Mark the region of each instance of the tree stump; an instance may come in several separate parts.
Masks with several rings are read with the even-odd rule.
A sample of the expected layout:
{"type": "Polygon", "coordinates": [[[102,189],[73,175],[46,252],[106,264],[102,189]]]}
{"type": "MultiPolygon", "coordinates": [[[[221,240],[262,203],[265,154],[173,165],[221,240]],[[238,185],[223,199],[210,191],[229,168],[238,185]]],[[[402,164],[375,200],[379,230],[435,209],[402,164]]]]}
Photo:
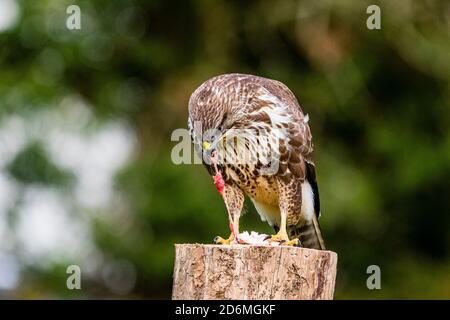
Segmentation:
{"type": "Polygon", "coordinates": [[[284,246],[225,245],[175,244],[176,252],[173,279],[172,299],[251,299],[326,300],[333,299],[337,261],[337,256],[335,252],[284,246]]]}

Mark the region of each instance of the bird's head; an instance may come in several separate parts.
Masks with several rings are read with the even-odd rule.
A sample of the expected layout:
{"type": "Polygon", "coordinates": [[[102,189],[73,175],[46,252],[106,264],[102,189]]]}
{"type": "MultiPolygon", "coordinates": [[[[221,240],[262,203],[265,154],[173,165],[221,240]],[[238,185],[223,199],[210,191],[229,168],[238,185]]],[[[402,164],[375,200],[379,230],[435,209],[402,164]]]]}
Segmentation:
{"type": "Polygon", "coordinates": [[[234,119],[226,114],[219,106],[214,113],[212,110],[197,110],[198,106],[194,108],[190,115],[188,123],[190,129],[191,137],[194,143],[207,157],[211,157],[218,147],[218,145],[226,134],[226,132],[234,126],[227,121],[234,119]]]}
{"type": "Polygon", "coordinates": [[[193,142],[198,146],[208,155],[213,154],[218,144],[226,134],[228,130],[233,129],[243,118],[243,112],[239,112],[244,108],[239,108],[239,101],[233,101],[227,93],[214,87],[212,83],[206,82],[195,91],[191,96],[189,103],[189,117],[188,124],[193,142]]]}

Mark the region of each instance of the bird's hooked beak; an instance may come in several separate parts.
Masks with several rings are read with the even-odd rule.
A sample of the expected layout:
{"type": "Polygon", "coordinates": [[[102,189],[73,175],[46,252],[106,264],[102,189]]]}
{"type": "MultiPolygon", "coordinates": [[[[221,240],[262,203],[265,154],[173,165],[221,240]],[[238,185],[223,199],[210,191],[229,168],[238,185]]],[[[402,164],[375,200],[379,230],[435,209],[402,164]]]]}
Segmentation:
{"type": "Polygon", "coordinates": [[[211,144],[209,142],[205,141],[203,143],[203,148],[206,152],[207,151],[211,148],[211,144]]]}
{"type": "Polygon", "coordinates": [[[204,150],[206,153],[206,155],[210,160],[215,172],[216,175],[218,171],[217,164],[217,152],[216,150],[210,142],[204,141],[202,145],[204,150]]]}

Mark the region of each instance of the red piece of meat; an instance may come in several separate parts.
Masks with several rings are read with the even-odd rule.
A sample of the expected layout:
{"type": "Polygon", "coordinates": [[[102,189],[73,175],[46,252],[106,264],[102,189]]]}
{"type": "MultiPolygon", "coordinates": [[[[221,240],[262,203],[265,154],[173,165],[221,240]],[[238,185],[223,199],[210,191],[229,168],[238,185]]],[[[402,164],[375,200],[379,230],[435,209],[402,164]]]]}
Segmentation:
{"type": "Polygon", "coordinates": [[[223,178],[220,172],[217,172],[213,177],[214,183],[219,193],[222,195],[224,190],[225,183],[223,178]]]}

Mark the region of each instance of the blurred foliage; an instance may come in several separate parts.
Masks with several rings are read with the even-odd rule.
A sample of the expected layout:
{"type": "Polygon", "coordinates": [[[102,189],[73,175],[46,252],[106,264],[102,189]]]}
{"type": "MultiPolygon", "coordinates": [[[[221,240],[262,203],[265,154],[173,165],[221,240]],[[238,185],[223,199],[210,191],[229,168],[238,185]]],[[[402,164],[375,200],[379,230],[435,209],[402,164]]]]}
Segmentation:
{"type": "Polygon", "coordinates": [[[9,172],[16,180],[26,184],[40,183],[48,185],[65,186],[69,184],[74,177],[70,172],[67,172],[59,168],[54,164],[51,161],[42,145],[37,142],[34,142],[24,147],[24,148],[12,161],[7,168],[9,172]]]}
{"type": "MultiPolygon", "coordinates": [[[[56,111],[63,97],[74,94],[83,98],[98,121],[122,120],[131,126],[138,142],[133,159],[116,174],[115,182],[118,204],[81,217],[89,221],[99,256],[115,261],[128,261],[136,269],[136,284],[126,297],[170,297],[174,243],[193,242],[209,243],[215,235],[227,235],[227,219],[224,206],[204,168],[197,165],[174,165],[170,158],[172,129],[186,127],[188,96],[205,80],[218,74],[230,72],[250,73],[280,80],[292,90],[309,116],[316,149],[317,172],[322,204],[321,224],[328,248],[340,254],[336,298],[450,298],[450,117],[450,43],[449,39],[450,11],[449,1],[285,1],[276,3],[272,1],[76,1],[82,12],[82,29],[70,31],[65,28],[66,7],[74,1],[43,0],[38,2],[18,1],[21,12],[18,24],[0,34],[0,119],[13,115],[28,117],[43,109],[56,111]],[[366,267],[372,264],[380,265],[382,272],[382,290],[369,291],[366,287],[366,267]],[[381,7],[382,30],[368,30],[366,8],[371,3],[381,7]]],[[[65,268],[62,260],[46,268],[24,268],[25,277],[11,295],[17,297],[96,297],[117,295],[94,273],[86,280],[82,291],[68,293],[64,286],[65,268]]],[[[37,182],[60,185],[73,178],[49,159],[40,144],[29,144],[8,165],[9,174],[24,184],[37,182]]],[[[270,229],[261,221],[249,202],[242,228],[269,233],[270,229]]]]}

